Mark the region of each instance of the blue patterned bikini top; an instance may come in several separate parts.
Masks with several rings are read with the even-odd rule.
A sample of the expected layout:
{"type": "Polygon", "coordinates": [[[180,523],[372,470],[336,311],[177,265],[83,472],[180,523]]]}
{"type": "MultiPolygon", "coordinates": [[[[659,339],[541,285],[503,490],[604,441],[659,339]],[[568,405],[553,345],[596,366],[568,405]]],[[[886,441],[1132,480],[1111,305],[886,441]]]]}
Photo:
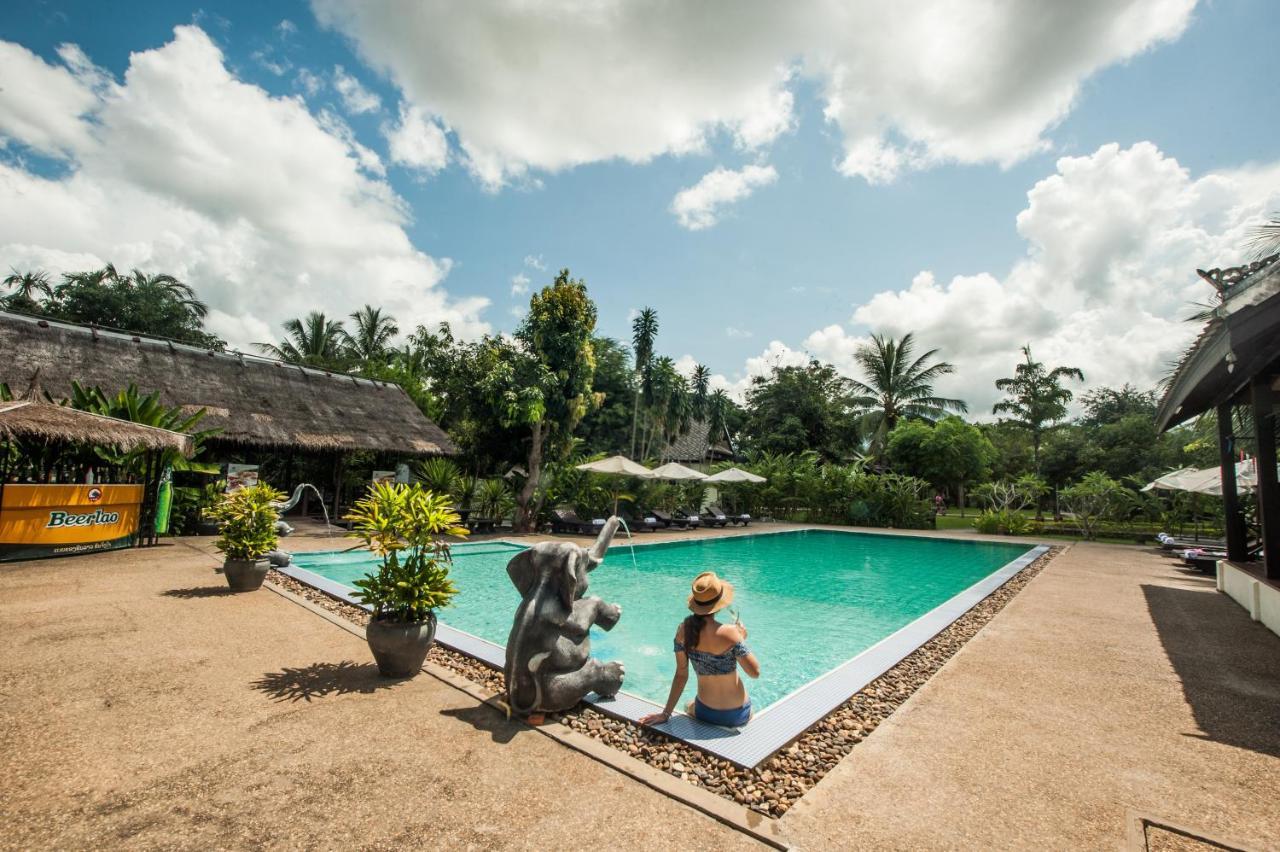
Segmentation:
{"type": "Polygon", "coordinates": [[[712,654],[694,649],[686,650],[682,642],[674,640],[674,652],[685,652],[696,673],[700,675],[721,675],[733,673],[736,668],[736,659],[749,655],[750,651],[744,642],[738,642],[726,651],[720,654],[712,654]]]}

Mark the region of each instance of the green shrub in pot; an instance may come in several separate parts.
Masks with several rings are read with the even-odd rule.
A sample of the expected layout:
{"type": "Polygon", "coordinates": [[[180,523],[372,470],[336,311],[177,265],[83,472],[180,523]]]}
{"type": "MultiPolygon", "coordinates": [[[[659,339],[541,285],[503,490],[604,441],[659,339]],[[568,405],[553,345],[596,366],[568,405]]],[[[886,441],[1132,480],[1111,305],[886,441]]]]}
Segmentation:
{"type": "Polygon", "coordinates": [[[274,504],[285,500],[285,495],[265,483],[222,495],[219,501],[203,511],[204,516],[220,523],[220,534],[214,546],[225,555],[224,572],[232,591],[252,591],[260,587],[267,573],[267,566],[262,557],[277,547],[278,539],[276,526],[279,516],[274,504]]]}
{"type": "Polygon", "coordinates": [[[349,536],[360,540],[382,561],[377,570],[354,582],[357,599],[372,610],[372,618],[366,630],[367,641],[383,676],[410,677],[419,671],[437,630],[435,610],[448,605],[458,592],[449,575],[450,551],[446,536],[463,537],[468,533],[447,494],[436,495],[417,484],[380,483],[374,485],[345,518],[354,524],[349,536]]]}

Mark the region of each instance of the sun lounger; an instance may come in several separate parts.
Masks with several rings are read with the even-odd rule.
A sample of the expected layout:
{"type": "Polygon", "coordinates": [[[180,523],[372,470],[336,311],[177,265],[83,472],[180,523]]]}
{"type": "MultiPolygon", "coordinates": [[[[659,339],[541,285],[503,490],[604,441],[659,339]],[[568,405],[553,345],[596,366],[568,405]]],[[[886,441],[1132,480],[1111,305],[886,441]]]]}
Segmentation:
{"type": "Polygon", "coordinates": [[[627,513],[621,516],[627,528],[633,532],[652,532],[657,530],[661,525],[659,521],[651,515],[638,516],[633,513],[627,513]]]}
{"type": "Polygon", "coordinates": [[[717,505],[713,505],[709,507],[709,511],[725,516],[730,524],[747,526],[750,522],[752,518],[749,514],[743,513],[733,514],[727,513],[717,505]]]}
{"type": "Polygon", "coordinates": [[[709,507],[701,515],[702,522],[707,526],[726,527],[729,522],[729,518],[715,507],[709,507]]]}
{"type": "Polygon", "coordinates": [[[552,533],[565,533],[583,535],[595,535],[604,527],[604,520],[588,522],[582,520],[572,509],[555,509],[551,511],[552,519],[552,533]]]}
{"type": "Polygon", "coordinates": [[[676,512],[676,517],[685,521],[689,527],[694,529],[699,528],[702,524],[702,520],[700,516],[697,512],[690,512],[679,508],[676,512]]]}
{"type": "Polygon", "coordinates": [[[674,516],[662,510],[652,509],[648,512],[648,516],[653,516],[661,527],[666,528],[676,527],[682,529],[687,528],[689,525],[686,519],[674,516]]]}

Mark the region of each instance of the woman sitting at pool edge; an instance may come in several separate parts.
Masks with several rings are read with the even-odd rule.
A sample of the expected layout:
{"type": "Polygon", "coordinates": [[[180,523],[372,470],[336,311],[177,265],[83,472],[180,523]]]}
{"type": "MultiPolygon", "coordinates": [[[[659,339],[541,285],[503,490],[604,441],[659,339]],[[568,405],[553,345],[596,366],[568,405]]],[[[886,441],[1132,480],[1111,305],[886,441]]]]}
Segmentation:
{"type": "Polygon", "coordinates": [[[686,708],[686,713],[704,722],[727,727],[739,727],[747,723],[752,714],[749,698],[737,670],[739,665],[753,679],[759,677],[760,669],[756,656],[746,647],[747,629],[739,623],[723,624],[716,620],[715,614],[729,605],[734,597],[734,587],[711,572],[703,572],[693,582],[688,607],[693,614],[681,623],[674,640],[676,670],[664,711],[640,718],[641,724],[659,724],[669,720],[688,680],[688,666],[691,661],[697,677],[697,697],[686,708]]]}

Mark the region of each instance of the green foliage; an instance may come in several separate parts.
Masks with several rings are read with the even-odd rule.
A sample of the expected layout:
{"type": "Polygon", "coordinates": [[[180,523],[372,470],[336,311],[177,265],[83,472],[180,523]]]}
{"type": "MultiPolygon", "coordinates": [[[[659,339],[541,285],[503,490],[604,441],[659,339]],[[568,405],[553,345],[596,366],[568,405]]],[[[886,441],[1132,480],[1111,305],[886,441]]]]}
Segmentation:
{"type": "Polygon", "coordinates": [[[1115,507],[1122,491],[1122,486],[1102,472],[1095,471],[1088,474],[1079,482],[1061,492],[1060,497],[1063,503],[1072,514],[1074,521],[1085,539],[1095,539],[1100,524],[1115,507]]]}
{"type": "Polygon", "coordinates": [[[857,423],[851,400],[851,383],[830,366],[812,359],[806,366],[775,367],[768,376],[755,376],[746,395],[745,432],[751,436],[749,450],[757,454],[780,455],[816,451],[825,461],[842,462],[854,458],[859,445],[857,423]]]}
{"type": "Polygon", "coordinates": [[[939,487],[958,489],[967,484],[983,480],[990,475],[990,466],[995,456],[995,449],[980,429],[955,416],[949,416],[932,425],[922,420],[906,420],[899,423],[888,436],[886,457],[895,470],[923,479],[939,487]]]}
{"type": "Polygon", "coordinates": [[[458,466],[452,459],[441,457],[433,457],[416,462],[414,469],[416,477],[421,483],[424,489],[434,494],[444,496],[457,502],[462,499],[463,476],[458,466]]]}
{"type": "Polygon", "coordinates": [[[609,455],[627,452],[636,394],[633,374],[627,349],[619,342],[610,338],[594,337],[591,344],[597,362],[591,390],[600,403],[583,417],[579,430],[584,453],[609,455]]]}
{"type": "Polygon", "coordinates": [[[978,532],[986,534],[1017,535],[1024,535],[1032,529],[1032,521],[1019,511],[987,509],[980,513],[974,523],[974,527],[978,532]]]}
{"type": "Polygon", "coordinates": [[[508,483],[498,478],[479,480],[476,486],[473,507],[479,517],[499,521],[508,517],[516,505],[508,483]]]}
{"type": "Polygon", "coordinates": [[[1008,415],[1008,421],[1025,429],[1031,437],[1033,448],[1033,462],[1036,472],[1040,472],[1040,449],[1044,433],[1065,417],[1073,394],[1061,385],[1064,379],[1072,378],[1083,381],[1083,373],[1076,367],[1059,366],[1047,371],[1043,363],[1032,360],[1030,346],[1023,346],[1024,362],[1016,365],[1014,377],[996,379],[995,386],[1006,394],[1006,398],[993,406],[992,413],[1008,415]]]}
{"type": "Polygon", "coordinates": [[[975,490],[975,495],[989,506],[990,511],[997,514],[1016,514],[1036,504],[1040,497],[1048,492],[1048,488],[1044,481],[1033,474],[1027,474],[1012,482],[1004,481],[986,483],[975,490]]]}
{"type": "Polygon", "coordinates": [[[353,530],[347,535],[361,541],[382,560],[379,570],[355,581],[356,597],[372,608],[374,619],[403,623],[423,622],[434,609],[449,605],[457,590],[449,576],[450,546],[443,536],[465,537],[469,532],[459,525],[460,517],[451,507],[448,495],[435,495],[418,485],[376,483],[345,518],[353,522],[353,530]]]}
{"type": "Polygon", "coordinates": [[[929,484],[918,478],[896,474],[870,473],[860,461],[849,464],[823,463],[815,452],[799,454],[760,454],[740,466],[768,479],[762,484],[731,484],[718,486],[724,506],[734,512],[747,512],[757,517],[769,516],[786,520],[900,528],[926,528],[932,525],[933,508],[929,498],[929,484]]]}
{"type": "MultiPolygon", "coordinates": [[[[205,412],[204,408],[188,415],[179,407],[167,407],[160,402],[158,391],[144,395],[133,384],[113,395],[108,395],[99,387],[86,388],[73,380],[69,403],[73,408],[118,419],[189,435],[193,440],[194,453],[189,459],[176,450],[168,449],[161,452],[159,462],[161,467],[167,466],[178,472],[218,473],[219,466],[199,461],[207,440],[221,431],[217,429],[201,430],[197,427],[205,412]]],[[[136,475],[142,476],[146,451],[141,449],[126,453],[111,448],[97,447],[93,451],[101,461],[136,475]]]]}
{"type": "Polygon", "coordinates": [[[856,359],[864,371],[865,381],[851,381],[854,408],[861,417],[863,434],[868,435],[872,449],[878,450],[901,419],[914,418],[932,422],[944,416],[950,411],[965,412],[968,406],[961,400],[934,396],[934,384],[940,377],[954,372],[954,366],[946,362],[929,363],[939,351],[934,348],[913,359],[915,343],[913,334],[908,333],[899,340],[872,334],[871,342],[858,348],[856,359]]]}
{"type": "Polygon", "coordinates": [[[154,335],[221,350],[226,342],[204,331],[203,325],[208,309],[190,286],[168,274],[149,275],[137,269],[128,274],[118,272],[112,264],[98,270],[65,274],[62,281],[49,294],[47,289],[24,281],[12,284],[39,312],[59,319],[102,326],[137,333],[154,335]],[[29,296],[33,292],[44,293],[46,297],[36,305],[29,296]]]}
{"type": "Polygon", "coordinates": [[[272,504],[285,500],[285,495],[264,483],[224,495],[220,501],[204,511],[205,516],[221,523],[220,535],[214,545],[230,559],[245,560],[257,560],[276,548],[278,540],[275,525],[279,518],[278,513],[272,504]]]}
{"type": "Polygon", "coordinates": [[[278,344],[264,343],[255,344],[262,352],[289,363],[304,365],[324,369],[343,371],[352,363],[346,346],[347,334],[341,321],[328,319],[323,312],[312,311],[303,319],[291,318],[282,324],[288,336],[278,344]]]}

